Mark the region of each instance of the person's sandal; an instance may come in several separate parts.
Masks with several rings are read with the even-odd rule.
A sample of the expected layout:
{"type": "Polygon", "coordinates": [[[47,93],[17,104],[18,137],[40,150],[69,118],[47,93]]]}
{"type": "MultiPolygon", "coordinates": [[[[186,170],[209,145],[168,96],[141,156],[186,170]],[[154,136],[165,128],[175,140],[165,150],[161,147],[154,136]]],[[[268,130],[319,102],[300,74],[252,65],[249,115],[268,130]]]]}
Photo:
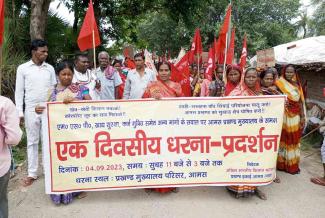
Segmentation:
{"type": "Polygon", "coordinates": [[[325,186],[325,178],[323,177],[314,177],[316,178],[311,178],[310,181],[315,184],[323,186],[325,186]]]}
{"type": "Polygon", "coordinates": [[[276,177],[273,181],[275,183],[281,183],[281,182],[280,178],[276,177]]]}
{"type": "Polygon", "coordinates": [[[87,197],[87,193],[86,192],[82,192],[76,196],[78,197],[76,198],[81,199],[87,197]]]}
{"type": "Polygon", "coordinates": [[[36,178],[30,177],[25,177],[27,178],[23,179],[23,187],[27,187],[33,184],[35,180],[36,181],[38,178],[37,176],[36,178]]]}
{"type": "Polygon", "coordinates": [[[261,190],[257,189],[255,191],[256,196],[262,200],[267,200],[267,197],[266,196],[261,190]]]}

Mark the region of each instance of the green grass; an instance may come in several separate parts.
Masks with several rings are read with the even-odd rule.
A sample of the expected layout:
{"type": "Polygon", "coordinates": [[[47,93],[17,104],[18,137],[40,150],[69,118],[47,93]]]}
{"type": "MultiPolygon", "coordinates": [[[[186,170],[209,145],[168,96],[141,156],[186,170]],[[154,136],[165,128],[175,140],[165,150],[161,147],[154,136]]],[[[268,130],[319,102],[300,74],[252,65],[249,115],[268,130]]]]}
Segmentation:
{"type": "Polygon", "coordinates": [[[15,146],[12,147],[13,156],[16,164],[19,164],[26,160],[27,156],[27,148],[26,150],[27,144],[27,139],[25,130],[23,127],[23,135],[21,140],[19,144],[15,146]]]}
{"type": "Polygon", "coordinates": [[[307,150],[313,147],[314,146],[319,146],[319,148],[322,143],[323,138],[321,134],[320,133],[316,131],[305,138],[304,137],[301,141],[301,150],[307,150]]]}

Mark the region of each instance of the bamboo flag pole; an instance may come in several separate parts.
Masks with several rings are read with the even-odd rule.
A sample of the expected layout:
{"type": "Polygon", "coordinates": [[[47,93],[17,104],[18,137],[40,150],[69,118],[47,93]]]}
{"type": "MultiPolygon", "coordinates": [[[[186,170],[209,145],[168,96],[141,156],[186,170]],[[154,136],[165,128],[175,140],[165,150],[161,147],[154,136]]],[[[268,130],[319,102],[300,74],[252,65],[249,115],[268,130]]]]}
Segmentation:
{"type": "Polygon", "coordinates": [[[96,64],[96,54],[95,43],[95,39],[94,28],[92,31],[92,36],[93,50],[93,55],[94,67],[95,71],[97,69],[96,64]]]}
{"type": "MultiPolygon", "coordinates": [[[[216,66],[214,67],[214,73],[216,81],[217,79],[217,73],[216,75],[217,65],[216,65],[217,59],[216,52],[217,52],[215,47],[215,43],[213,43],[214,58],[214,62],[212,66],[216,66]]],[[[215,39],[216,41],[216,37],[215,35],[215,39]]]]}
{"type": "Polygon", "coordinates": [[[226,44],[225,49],[224,53],[225,52],[224,56],[223,71],[223,80],[225,84],[227,83],[226,72],[226,61],[228,46],[228,33],[226,33],[226,44]]]}
{"type": "MultiPolygon", "coordinates": [[[[230,19],[227,33],[226,34],[226,42],[225,51],[224,58],[223,69],[224,67],[223,76],[223,80],[225,84],[227,83],[226,70],[226,61],[227,57],[228,43],[228,35],[231,25],[231,16],[230,14],[230,19]]],[[[228,7],[232,4],[231,0],[230,1],[228,7]]]]}
{"type": "Polygon", "coordinates": [[[197,73],[199,79],[200,74],[199,76],[200,68],[200,63],[199,65],[200,58],[200,54],[198,54],[197,58],[198,56],[198,62],[197,60],[198,66],[198,75],[197,73]]]}
{"type": "Polygon", "coordinates": [[[0,46],[0,96],[2,93],[2,75],[3,71],[2,73],[3,66],[1,65],[3,65],[2,61],[3,63],[2,58],[2,46],[0,46]]]}

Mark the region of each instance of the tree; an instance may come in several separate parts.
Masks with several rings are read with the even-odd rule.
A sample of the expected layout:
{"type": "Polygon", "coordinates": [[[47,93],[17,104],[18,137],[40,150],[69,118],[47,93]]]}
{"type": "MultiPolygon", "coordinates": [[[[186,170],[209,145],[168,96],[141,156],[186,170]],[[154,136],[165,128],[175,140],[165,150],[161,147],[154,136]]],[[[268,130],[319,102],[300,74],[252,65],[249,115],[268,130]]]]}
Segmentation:
{"type": "Polygon", "coordinates": [[[310,32],[312,36],[319,35],[325,35],[325,2],[321,0],[313,0],[312,2],[313,4],[316,8],[311,19],[311,21],[310,32]]]}
{"type": "Polygon", "coordinates": [[[191,34],[185,26],[184,22],[181,19],[178,23],[167,15],[165,14],[152,13],[152,14],[147,15],[147,19],[140,23],[138,29],[138,45],[149,48],[153,51],[158,51],[158,55],[162,56],[166,53],[170,53],[173,57],[177,55],[181,47],[187,47],[189,42],[191,38],[191,34]]]}
{"type": "Polygon", "coordinates": [[[297,32],[297,35],[301,29],[303,31],[303,35],[302,38],[306,38],[306,37],[308,33],[308,27],[310,22],[306,11],[305,11],[299,14],[299,20],[295,23],[297,32]]]}
{"type": "Polygon", "coordinates": [[[30,26],[30,36],[31,40],[36,39],[44,39],[45,35],[46,26],[47,22],[47,18],[49,7],[51,0],[31,0],[31,7],[30,26]]]}
{"type": "MultiPolygon", "coordinates": [[[[141,20],[140,27],[147,27],[144,29],[139,27],[138,39],[148,42],[149,48],[155,48],[162,47],[170,42],[174,42],[179,47],[185,45],[189,49],[194,30],[198,26],[201,30],[202,41],[206,51],[212,42],[214,37],[218,35],[219,30],[224,18],[226,8],[229,3],[227,0],[213,0],[185,3],[188,1],[180,1],[172,0],[172,6],[159,11],[156,17],[148,16],[141,20]],[[194,9],[187,9],[179,5],[194,4],[194,9]],[[167,33],[164,37],[158,34],[163,32],[162,28],[168,29],[167,33]],[[178,26],[179,22],[183,22],[183,26],[178,26]],[[180,6],[181,8],[173,10],[176,6],[180,6]],[[186,36],[175,34],[179,32],[186,36]],[[153,27],[159,23],[160,27],[153,27]],[[172,14],[176,10],[176,15],[172,14]],[[179,28],[183,28],[181,32],[179,28]]],[[[281,0],[276,0],[272,1],[266,0],[247,0],[243,1],[237,0],[232,0],[233,10],[232,23],[236,28],[236,53],[241,54],[241,44],[245,31],[248,36],[248,45],[250,54],[254,54],[256,50],[264,49],[288,42],[296,39],[295,25],[291,22],[297,16],[300,4],[298,0],[285,1],[281,0]]]]}

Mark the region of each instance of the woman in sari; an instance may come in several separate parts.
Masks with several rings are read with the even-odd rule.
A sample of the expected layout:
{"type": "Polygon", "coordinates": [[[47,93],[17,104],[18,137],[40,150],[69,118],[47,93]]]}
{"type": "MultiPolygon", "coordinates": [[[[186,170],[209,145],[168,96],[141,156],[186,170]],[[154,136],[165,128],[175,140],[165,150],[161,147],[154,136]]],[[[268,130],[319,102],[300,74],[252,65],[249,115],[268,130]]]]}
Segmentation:
{"type": "MultiPolygon", "coordinates": [[[[280,95],[282,94],[277,88],[275,85],[275,82],[277,78],[278,74],[276,69],[274,68],[268,68],[260,73],[261,85],[261,91],[263,95],[280,95]]],[[[280,183],[280,180],[277,176],[274,180],[275,183],[280,183]]]]}
{"type": "Polygon", "coordinates": [[[194,80],[195,83],[193,93],[193,97],[199,97],[201,94],[202,86],[205,79],[204,80],[205,68],[201,67],[199,73],[194,80]]]}
{"type": "Polygon", "coordinates": [[[277,165],[277,169],[292,174],[298,174],[300,171],[299,167],[300,155],[300,144],[301,134],[305,124],[305,106],[304,97],[301,84],[300,83],[294,68],[293,65],[288,65],[283,68],[282,76],[276,81],[276,85],[281,92],[287,96],[287,100],[285,106],[285,111],[283,120],[283,124],[280,142],[278,158],[277,165]]]}
{"type": "Polygon", "coordinates": [[[122,62],[119,60],[114,60],[113,65],[113,66],[119,74],[120,78],[121,76],[122,84],[117,87],[117,98],[115,99],[122,99],[124,90],[125,82],[127,77],[128,76],[124,74],[122,68],[122,62]]]}
{"type": "Polygon", "coordinates": [[[224,95],[227,96],[239,85],[241,79],[242,69],[237,65],[228,65],[226,71],[227,83],[225,89],[225,91],[224,95]]]}
{"type": "Polygon", "coordinates": [[[183,97],[184,95],[182,92],[181,85],[170,80],[171,70],[169,63],[165,62],[162,62],[158,64],[158,76],[157,81],[151,82],[146,89],[144,93],[142,98],[152,98],[159,99],[165,97],[183,97]]]}
{"type": "MultiPolygon", "coordinates": [[[[91,100],[89,93],[89,89],[84,86],[75,84],[72,83],[73,75],[74,73],[72,64],[68,62],[64,61],[59,64],[56,70],[57,77],[58,79],[58,83],[52,93],[51,92],[50,101],[62,101],[66,104],[70,103],[77,100],[91,100]]],[[[81,192],[72,192],[74,193],[58,194],[52,194],[50,195],[53,202],[58,205],[62,203],[67,204],[71,203],[74,197],[80,198],[85,197],[85,193],[81,192]]],[[[39,106],[36,106],[36,110],[39,106]]]]}
{"type": "MultiPolygon", "coordinates": [[[[254,96],[261,95],[259,80],[257,72],[254,68],[248,68],[245,72],[243,76],[244,77],[241,81],[241,82],[236,88],[232,90],[229,96],[254,96]]],[[[230,193],[234,195],[234,197],[238,198],[243,197],[248,197],[254,195],[258,197],[263,200],[267,199],[265,194],[255,186],[244,185],[242,186],[228,186],[227,188],[230,193]]]]}
{"type": "MultiPolygon", "coordinates": [[[[181,85],[178,83],[172,82],[170,79],[171,72],[171,68],[168,62],[162,62],[158,64],[158,74],[157,81],[151,82],[146,89],[143,95],[143,98],[151,98],[160,99],[164,97],[183,97],[184,95],[182,92],[181,85]]],[[[177,188],[171,187],[167,187],[169,188],[150,188],[145,190],[148,192],[153,191],[161,193],[178,192],[177,188]]]]}
{"type": "Polygon", "coordinates": [[[213,75],[213,81],[210,83],[209,88],[209,96],[220,97],[224,96],[225,87],[223,79],[223,65],[219,64],[218,64],[215,71],[213,75]]]}
{"type": "Polygon", "coordinates": [[[268,68],[267,70],[263,71],[260,73],[261,85],[261,90],[263,95],[280,95],[283,94],[279,91],[275,85],[275,81],[277,77],[277,72],[275,68],[268,68]]]}

